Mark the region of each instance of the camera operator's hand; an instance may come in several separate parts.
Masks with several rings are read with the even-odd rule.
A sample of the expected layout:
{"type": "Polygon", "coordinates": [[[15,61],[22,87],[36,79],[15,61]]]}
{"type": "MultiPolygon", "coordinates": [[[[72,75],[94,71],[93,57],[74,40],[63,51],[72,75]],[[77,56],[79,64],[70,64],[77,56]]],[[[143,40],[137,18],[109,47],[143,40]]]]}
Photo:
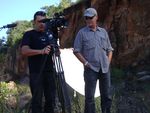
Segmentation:
{"type": "Polygon", "coordinates": [[[49,54],[51,50],[51,46],[47,45],[49,46],[47,46],[41,50],[41,54],[49,54]]]}

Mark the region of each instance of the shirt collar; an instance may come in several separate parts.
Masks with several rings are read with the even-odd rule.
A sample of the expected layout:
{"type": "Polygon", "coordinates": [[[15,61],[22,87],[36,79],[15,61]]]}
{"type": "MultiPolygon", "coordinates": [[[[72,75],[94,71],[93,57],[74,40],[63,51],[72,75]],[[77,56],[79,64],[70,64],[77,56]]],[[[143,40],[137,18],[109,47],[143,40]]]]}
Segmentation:
{"type": "MultiPolygon", "coordinates": [[[[97,26],[96,29],[96,31],[101,31],[101,28],[97,26]]],[[[87,30],[92,31],[93,31],[90,27],[86,26],[87,30]]]]}

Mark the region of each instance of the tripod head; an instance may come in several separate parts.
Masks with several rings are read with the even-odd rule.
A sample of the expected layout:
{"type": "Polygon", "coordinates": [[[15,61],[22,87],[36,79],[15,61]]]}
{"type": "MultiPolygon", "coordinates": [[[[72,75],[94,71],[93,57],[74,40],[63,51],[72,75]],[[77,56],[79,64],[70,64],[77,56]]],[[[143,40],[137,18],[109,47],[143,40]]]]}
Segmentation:
{"type": "Polygon", "coordinates": [[[52,44],[50,45],[51,47],[52,54],[55,54],[57,56],[61,55],[60,54],[59,46],[57,45],[52,44]]]}

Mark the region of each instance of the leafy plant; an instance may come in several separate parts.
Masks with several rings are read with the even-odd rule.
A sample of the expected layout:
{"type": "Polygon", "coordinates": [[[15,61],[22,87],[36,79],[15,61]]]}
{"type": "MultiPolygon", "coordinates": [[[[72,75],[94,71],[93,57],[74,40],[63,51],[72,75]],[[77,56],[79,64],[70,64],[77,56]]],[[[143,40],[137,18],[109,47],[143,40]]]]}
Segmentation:
{"type": "Polygon", "coordinates": [[[11,88],[11,85],[10,88],[6,82],[0,82],[0,104],[1,106],[0,111],[3,113],[7,112],[5,111],[10,111],[9,106],[8,108],[8,104],[11,100],[12,98],[14,102],[15,99],[12,97],[15,96],[19,95],[18,94],[17,89],[15,88],[11,88]]]}
{"type": "Polygon", "coordinates": [[[25,109],[19,108],[19,97],[22,93],[26,93],[29,92],[29,88],[26,86],[24,86],[18,85],[13,82],[5,83],[7,82],[0,82],[0,107],[1,105],[0,109],[0,113],[27,113],[28,108],[27,107],[29,106],[25,107],[23,108],[25,109]]]}

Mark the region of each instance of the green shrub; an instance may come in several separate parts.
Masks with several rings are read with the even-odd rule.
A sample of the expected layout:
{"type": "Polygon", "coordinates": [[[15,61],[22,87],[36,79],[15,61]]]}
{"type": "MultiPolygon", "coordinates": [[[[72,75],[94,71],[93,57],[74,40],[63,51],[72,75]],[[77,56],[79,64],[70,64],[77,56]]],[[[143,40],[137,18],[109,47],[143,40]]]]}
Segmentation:
{"type": "Polygon", "coordinates": [[[120,83],[124,78],[125,73],[124,72],[122,69],[116,68],[112,68],[111,70],[111,74],[113,82],[118,83],[119,82],[120,83]]]}
{"type": "Polygon", "coordinates": [[[0,82],[0,113],[27,113],[28,108],[23,107],[25,108],[24,109],[20,108],[19,107],[19,97],[21,94],[25,94],[25,93],[29,92],[29,87],[25,86],[23,86],[19,85],[14,82],[10,82],[8,83],[4,82],[0,82]]]}

